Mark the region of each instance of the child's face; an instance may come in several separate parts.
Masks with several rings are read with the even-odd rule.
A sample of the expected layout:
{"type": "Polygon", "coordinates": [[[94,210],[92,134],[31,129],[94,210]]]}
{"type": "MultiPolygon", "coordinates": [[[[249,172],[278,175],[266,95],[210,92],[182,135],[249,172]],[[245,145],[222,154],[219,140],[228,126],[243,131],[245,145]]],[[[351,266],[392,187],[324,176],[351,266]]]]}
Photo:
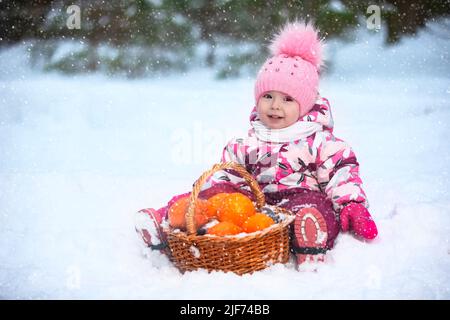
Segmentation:
{"type": "Polygon", "coordinates": [[[300,111],[299,104],[291,97],[279,91],[268,91],[262,95],[257,104],[257,109],[259,117],[263,124],[272,129],[281,129],[289,126],[295,123],[298,119],[300,115],[300,111]]]}

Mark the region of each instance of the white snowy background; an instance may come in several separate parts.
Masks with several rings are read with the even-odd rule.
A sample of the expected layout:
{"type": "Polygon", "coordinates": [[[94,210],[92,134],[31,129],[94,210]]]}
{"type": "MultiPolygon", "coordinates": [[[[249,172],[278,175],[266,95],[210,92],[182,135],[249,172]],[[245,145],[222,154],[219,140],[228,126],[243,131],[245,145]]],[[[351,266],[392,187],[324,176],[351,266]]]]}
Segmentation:
{"type": "Polygon", "coordinates": [[[298,273],[291,264],[277,265],[251,275],[238,276],[230,273],[197,271],[181,274],[159,253],[147,253],[140,248],[133,226],[132,212],[145,207],[161,207],[175,194],[189,191],[194,180],[219,159],[225,142],[236,135],[245,134],[249,126],[248,117],[253,104],[253,77],[217,81],[211,71],[199,69],[183,74],[139,80],[113,79],[98,75],[70,77],[33,71],[28,67],[26,45],[0,52],[0,298],[19,299],[365,299],[450,299],[450,184],[449,180],[450,142],[450,33],[447,25],[429,25],[432,31],[422,31],[417,38],[404,38],[398,46],[384,47],[381,34],[361,29],[352,44],[331,42],[328,49],[333,61],[331,72],[321,82],[321,94],[330,100],[335,121],[335,134],[351,144],[359,159],[361,174],[370,203],[370,210],[379,227],[379,238],[368,244],[348,234],[340,234],[334,250],[329,253],[329,261],[314,272],[298,273]]]}

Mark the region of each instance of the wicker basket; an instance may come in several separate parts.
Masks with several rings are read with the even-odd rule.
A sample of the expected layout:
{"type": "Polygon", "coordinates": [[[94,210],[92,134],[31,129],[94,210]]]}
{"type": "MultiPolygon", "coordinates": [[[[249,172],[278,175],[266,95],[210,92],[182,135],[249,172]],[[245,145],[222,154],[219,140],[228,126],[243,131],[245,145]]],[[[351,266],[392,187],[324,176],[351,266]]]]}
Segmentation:
{"type": "Polygon", "coordinates": [[[289,224],[294,220],[293,215],[290,211],[276,207],[272,207],[277,215],[281,218],[280,222],[259,232],[251,233],[246,236],[241,235],[231,236],[197,235],[194,220],[194,207],[201,187],[209,176],[220,170],[231,169],[239,173],[249,185],[256,198],[256,206],[259,211],[265,204],[265,198],[258,184],[242,165],[231,162],[215,164],[211,169],[205,172],[195,183],[190,198],[186,217],[187,233],[166,226],[165,229],[173,263],[183,272],[203,268],[209,271],[215,270],[230,271],[240,275],[264,269],[274,263],[286,263],[289,258],[289,224]]]}

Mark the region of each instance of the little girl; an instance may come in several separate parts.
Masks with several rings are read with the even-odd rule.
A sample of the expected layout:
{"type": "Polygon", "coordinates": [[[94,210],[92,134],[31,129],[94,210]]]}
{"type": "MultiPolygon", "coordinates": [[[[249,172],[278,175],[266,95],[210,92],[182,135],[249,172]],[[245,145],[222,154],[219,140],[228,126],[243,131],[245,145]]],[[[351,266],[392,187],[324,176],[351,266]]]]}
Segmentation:
{"type": "MultiPolygon", "coordinates": [[[[333,135],[333,121],[329,101],[318,94],[319,72],[322,65],[322,43],[312,25],[300,22],[288,23],[273,40],[270,47],[272,55],[264,64],[258,73],[254,90],[255,104],[250,116],[251,127],[247,137],[232,139],[223,150],[222,162],[233,161],[243,165],[259,183],[269,205],[276,205],[292,211],[296,215],[292,228],[292,248],[298,264],[308,261],[322,261],[327,250],[331,249],[340,230],[353,232],[356,236],[370,240],[377,236],[377,228],[368,211],[368,204],[359,175],[359,164],[353,151],[347,143],[333,135]]],[[[144,209],[136,213],[136,230],[147,246],[165,252],[165,237],[160,225],[167,216],[168,208],[181,197],[190,195],[186,193],[172,198],[166,206],[158,210],[144,209]]],[[[204,200],[220,192],[240,192],[254,199],[246,182],[231,170],[224,170],[211,177],[198,196],[204,200]]]]}

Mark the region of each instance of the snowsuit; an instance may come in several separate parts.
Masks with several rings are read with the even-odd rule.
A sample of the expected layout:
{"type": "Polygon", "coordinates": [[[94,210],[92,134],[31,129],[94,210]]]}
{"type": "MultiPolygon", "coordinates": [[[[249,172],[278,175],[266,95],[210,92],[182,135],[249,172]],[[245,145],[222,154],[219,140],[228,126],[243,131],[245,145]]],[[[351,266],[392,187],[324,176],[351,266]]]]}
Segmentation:
{"type": "MultiPolygon", "coordinates": [[[[330,105],[327,99],[319,97],[311,110],[297,121],[312,124],[301,138],[285,136],[275,138],[276,142],[272,141],[265,141],[258,132],[258,116],[254,107],[250,117],[251,127],[246,138],[235,138],[228,142],[223,151],[221,162],[234,161],[244,166],[258,182],[266,198],[268,204],[281,206],[295,213],[302,207],[311,205],[316,207],[323,215],[327,224],[328,234],[327,247],[331,249],[340,229],[340,212],[344,206],[352,202],[360,203],[368,209],[368,202],[362,187],[362,182],[359,176],[359,166],[355,154],[347,143],[333,135],[333,122],[330,105]]],[[[244,180],[231,170],[227,169],[216,173],[205,183],[199,197],[206,199],[215,194],[222,192],[241,192],[254,199],[249,187],[244,180]]],[[[167,216],[167,208],[182,195],[174,196],[167,206],[158,210],[163,216],[167,216]]]]}

